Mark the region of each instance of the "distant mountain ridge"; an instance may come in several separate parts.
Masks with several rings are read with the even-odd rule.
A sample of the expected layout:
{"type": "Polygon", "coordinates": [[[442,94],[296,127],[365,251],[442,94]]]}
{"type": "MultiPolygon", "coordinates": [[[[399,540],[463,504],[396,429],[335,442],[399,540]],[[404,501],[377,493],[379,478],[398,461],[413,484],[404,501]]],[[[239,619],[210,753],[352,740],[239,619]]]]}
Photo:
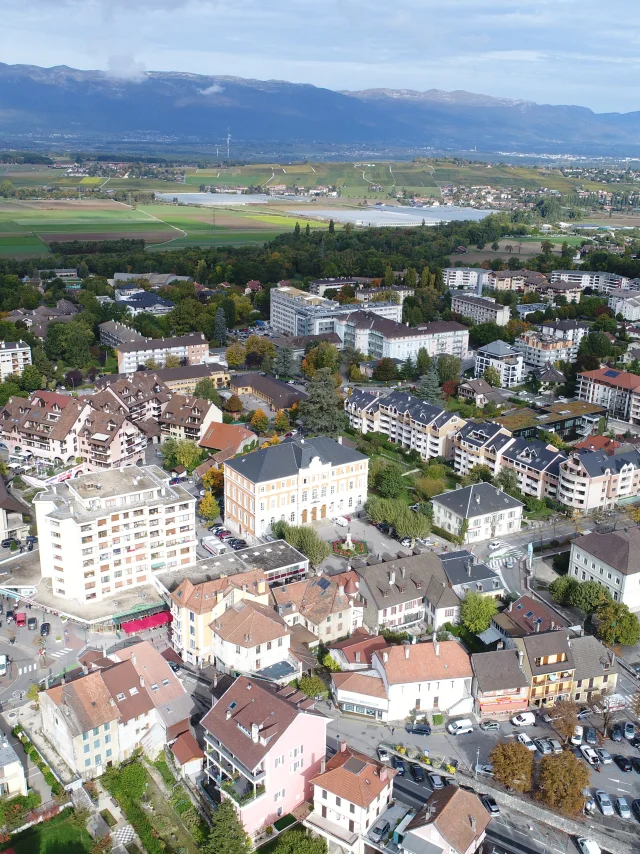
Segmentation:
{"type": "Polygon", "coordinates": [[[236,140],[311,144],[372,145],[483,151],[537,151],[599,154],[640,152],[640,112],[597,114],[585,107],[540,104],[461,91],[387,89],[383,88],[340,92],[305,84],[183,72],[132,72],[128,79],[112,76],[100,70],[84,71],[62,66],[50,68],[0,64],[0,138],[9,139],[29,134],[41,140],[54,133],[85,140],[139,138],[172,140],[221,141],[229,131],[236,140]]]}

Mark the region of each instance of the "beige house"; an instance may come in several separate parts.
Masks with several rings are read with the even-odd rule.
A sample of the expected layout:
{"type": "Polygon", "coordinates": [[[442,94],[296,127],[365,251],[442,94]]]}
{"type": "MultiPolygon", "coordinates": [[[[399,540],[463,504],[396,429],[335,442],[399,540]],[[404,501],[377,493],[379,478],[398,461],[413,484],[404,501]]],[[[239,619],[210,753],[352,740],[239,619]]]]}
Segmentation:
{"type": "Polygon", "coordinates": [[[564,631],[551,630],[537,633],[520,638],[514,638],[514,643],[517,649],[524,653],[523,662],[524,671],[531,686],[530,695],[530,704],[541,708],[553,706],[557,701],[571,699],[573,690],[575,665],[572,650],[572,642],[564,631]]]}
{"type": "Polygon", "coordinates": [[[195,584],[186,578],[170,595],[173,619],[172,626],[172,646],[185,661],[190,661],[200,666],[211,664],[213,660],[213,643],[211,625],[229,608],[243,600],[257,602],[267,606],[269,600],[266,576],[261,569],[229,576],[223,575],[214,579],[195,584]]]}
{"type": "Polygon", "coordinates": [[[4,734],[0,734],[0,796],[5,797],[13,797],[19,795],[27,796],[27,784],[24,767],[15,750],[4,734]]]}
{"type": "Polygon", "coordinates": [[[79,433],[79,453],[85,463],[87,471],[97,471],[144,463],[147,438],[144,432],[124,415],[105,411],[100,411],[89,414],[79,433]]]}
{"type": "Polygon", "coordinates": [[[276,610],[288,626],[301,625],[325,643],[341,638],[362,626],[363,616],[363,604],[358,595],[358,589],[353,579],[348,579],[346,587],[329,578],[322,576],[310,578],[284,586],[271,588],[271,593],[276,610]]]}
{"type": "Polygon", "coordinates": [[[161,436],[161,442],[168,439],[181,440],[190,440],[199,443],[205,434],[210,424],[222,422],[222,412],[216,405],[207,400],[190,396],[186,396],[175,394],[168,402],[164,408],[159,420],[161,436]]]}
{"type": "Polygon", "coordinates": [[[584,513],[600,508],[612,508],[622,499],[629,499],[640,494],[640,451],[630,445],[622,445],[610,454],[602,450],[583,453],[573,453],[560,465],[557,496],[562,503],[584,513]]]}
{"type": "Polygon", "coordinates": [[[589,701],[593,695],[604,693],[609,694],[615,693],[619,671],[614,653],[606,647],[592,635],[586,635],[571,639],[571,650],[575,664],[572,699],[576,702],[589,701]]]}
{"type": "Polygon", "coordinates": [[[299,675],[300,670],[299,663],[291,658],[289,653],[291,632],[282,618],[270,607],[248,600],[241,600],[226,610],[211,623],[213,650],[216,668],[221,672],[229,675],[252,674],[261,675],[261,671],[289,662],[290,666],[284,674],[286,682],[299,675]]]}

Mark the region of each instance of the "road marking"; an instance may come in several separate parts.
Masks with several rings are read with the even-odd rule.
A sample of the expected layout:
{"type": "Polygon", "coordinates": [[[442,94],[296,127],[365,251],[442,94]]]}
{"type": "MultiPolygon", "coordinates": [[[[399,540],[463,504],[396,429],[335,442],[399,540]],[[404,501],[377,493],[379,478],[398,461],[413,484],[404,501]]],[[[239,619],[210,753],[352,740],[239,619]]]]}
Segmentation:
{"type": "Polygon", "coordinates": [[[36,665],[34,663],[18,669],[18,673],[19,675],[23,675],[36,669],[36,665]]]}

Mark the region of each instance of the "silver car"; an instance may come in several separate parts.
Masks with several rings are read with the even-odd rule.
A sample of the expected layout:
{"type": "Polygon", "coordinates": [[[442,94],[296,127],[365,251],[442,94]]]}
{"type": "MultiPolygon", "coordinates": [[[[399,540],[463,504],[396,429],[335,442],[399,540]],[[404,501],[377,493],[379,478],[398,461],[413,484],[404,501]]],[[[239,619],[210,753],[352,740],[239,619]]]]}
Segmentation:
{"type": "Polygon", "coordinates": [[[554,754],[562,754],[563,750],[561,743],[557,739],[553,738],[548,738],[548,742],[554,754]]]}
{"type": "Polygon", "coordinates": [[[615,807],[619,815],[622,819],[631,819],[631,811],[628,803],[625,797],[616,797],[615,803],[615,807]]]}
{"type": "Polygon", "coordinates": [[[553,753],[552,748],[547,739],[538,738],[533,741],[538,751],[543,755],[549,755],[553,753]]]}
{"type": "Polygon", "coordinates": [[[614,816],[614,808],[610,796],[604,790],[597,790],[595,793],[595,797],[601,812],[605,816],[614,816]]]}
{"type": "Polygon", "coordinates": [[[390,825],[388,821],[384,820],[380,820],[373,826],[369,832],[369,836],[372,841],[378,843],[383,839],[390,830],[390,825]]]}

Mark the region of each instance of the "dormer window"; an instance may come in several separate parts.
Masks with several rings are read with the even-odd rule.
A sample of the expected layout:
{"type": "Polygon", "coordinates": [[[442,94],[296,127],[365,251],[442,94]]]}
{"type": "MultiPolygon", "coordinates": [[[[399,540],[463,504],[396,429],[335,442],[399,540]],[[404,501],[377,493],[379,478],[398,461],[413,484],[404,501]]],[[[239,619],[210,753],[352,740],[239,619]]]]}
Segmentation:
{"type": "Polygon", "coordinates": [[[138,694],[138,690],[137,687],[134,686],[129,689],[130,696],[134,696],[138,694]]]}
{"type": "Polygon", "coordinates": [[[116,698],[118,701],[122,701],[125,700],[125,695],[124,693],[121,693],[117,694],[116,698]]]}

